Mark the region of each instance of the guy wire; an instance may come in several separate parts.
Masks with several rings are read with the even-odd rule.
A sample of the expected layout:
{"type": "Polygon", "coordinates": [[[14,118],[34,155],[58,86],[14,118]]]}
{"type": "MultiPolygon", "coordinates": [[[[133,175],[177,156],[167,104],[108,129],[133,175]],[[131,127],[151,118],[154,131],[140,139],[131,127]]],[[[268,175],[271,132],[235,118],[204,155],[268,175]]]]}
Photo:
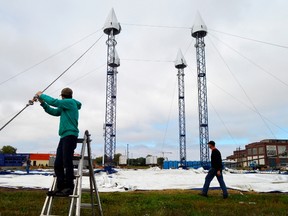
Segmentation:
{"type": "MultiPolygon", "coordinates": [[[[41,92],[44,92],[50,87],[59,79],[72,67],[90,50],[91,50],[102,37],[105,34],[102,34],[85,52],[79,57],[65,70],[54,80],[41,92]]],[[[3,129],[19,115],[29,106],[34,104],[34,101],[35,95],[33,99],[28,101],[28,102],[23,109],[22,109],[16,114],[5,124],[0,128],[0,132],[3,129]]]]}

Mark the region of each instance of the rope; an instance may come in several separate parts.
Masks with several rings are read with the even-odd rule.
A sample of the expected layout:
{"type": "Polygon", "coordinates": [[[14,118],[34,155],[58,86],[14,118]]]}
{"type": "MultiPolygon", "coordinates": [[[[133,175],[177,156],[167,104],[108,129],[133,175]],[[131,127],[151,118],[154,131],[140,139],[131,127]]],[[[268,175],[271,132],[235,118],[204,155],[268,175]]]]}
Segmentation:
{"type": "Polygon", "coordinates": [[[81,42],[95,34],[101,30],[102,30],[102,28],[86,36],[70,45],[51,55],[37,63],[31,66],[16,74],[7,79],[0,82],[0,86],[13,79],[19,76],[24,73],[25,73],[39,65],[60,54],[61,53],[76,45],[81,42]]]}
{"type": "MultiPolygon", "coordinates": [[[[65,70],[54,80],[41,92],[44,92],[50,87],[59,79],[73,66],[90,50],[92,49],[97,42],[101,39],[104,34],[102,34],[85,52],[79,57],[65,70]]],[[[35,95],[33,99],[28,101],[28,102],[23,109],[22,109],[15,115],[5,124],[1,127],[0,131],[1,131],[10,123],[19,115],[28,107],[31,105],[33,105],[35,100],[35,95]]]]}

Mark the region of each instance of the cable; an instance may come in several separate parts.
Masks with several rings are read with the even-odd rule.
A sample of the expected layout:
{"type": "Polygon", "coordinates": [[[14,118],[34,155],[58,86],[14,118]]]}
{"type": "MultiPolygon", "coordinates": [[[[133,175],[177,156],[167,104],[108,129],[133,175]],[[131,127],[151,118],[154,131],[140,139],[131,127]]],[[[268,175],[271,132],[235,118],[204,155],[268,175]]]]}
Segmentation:
{"type": "Polygon", "coordinates": [[[230,46],[226,43],[221,40],[214,35],[210,33],[209,35],[213,36],[216,39],[227,47],[234,51],[235,52],[243,58],[247,60],[249,62],[263,71],[274,78],[275,79],[287,87],[288,87],[288,83],[287,83],[280,79],[278,77],[266,70],[262,67],[250,59],[245,56],[235,49],[230,46]]]}
{"type": "Polygon", "coordinates": [[[172,107],[174,103],[174,100],[177,83],[177,81],[176,79],[174,86],[173,94],[172,99],[170,106],[168,117],[165,130],[164,134],[163,139],[161,150],[163,153],[163,149],[166,139],[167,132],[170,120],[171,115],[172,107]]]}
{"type": "MultiPolygon", "coordinates": [[[[246,57],[238,51],[233,48],[219,39],[215,36],[210,33],[209,35],[211,35],[214,37],[229,48],[231,49],[245,59],[249,62],[265,72],[273,77],[280,82],[286,86],[288,86],[288,84],[281,80],[277,77],[275,76],[271,73],[267,71],[259,65],[254,62],[250,59],[246,57]]],[[[221,90],[225,92],[225,93],[229,95],[241,104],[245,106],[251,110],[252,111],[256,113],[258,112],[246,104],[242,101],[241,101],[228,92],[226,91],[218,85],[210,80],[207,80],[221,90]]],[[[288,134],[288,131],[284,129],[263,115],[262,116],[265,120],[269,122],[279,129],[288,134]]],[[[215,48],[215,45],[214,46],[215,48]]]]}
{"type": "Polygon", "coordinates": [[[0,81],[0,86],[13,79],[30,70],[41,64],[58,55],[64,51],[72,47],[86,39],[91,36],[95,34],[101,30],[102,30],[102,28],[86,36],[70,45],[51,55],[37,63],[18,73],[5,80],[1,82],[0,81]]]}
{"type": "MultiPolygon", "coordinates": [[[[69,86],[74,83],[79,81],[87,76],[92,73],[98,70],[107,64],[108,63],[105,63],[100,66],[96,68],[91,70],[85,74],[81,76],[66,84],[68,86],[69,86]]],[[[52,94],[59,91],[61,89],[58,89],[52,92],[50,93],[52,94]]]]}
{"type": "Polygon", "coordinates": [[[146,59],[129,59],[121,58],[121,61],[136,61],[151,62],[175,62],[171,60],[160,60],[146,59]]]}
{"type": "Polygon", "coordinates": [[[91,49],[92,49],[97,42],[102,38],[104,34],[102,34],[87,50],[79,57],[65,70],[53,81],[41,92],[44,92],[51,86],[61,77],[75,64],[91,49]]]}
{"type": "Polygon", "coordinates": [[[220,33],[235,37],[237,37],[243,39],[252,41],[265,44],[268,45],[274,46],[282,48],[288,49],[288,46],[277,44],[263,41],[254,39],[253,38],[243,37],[245,36],[240,36],[228,33],[227,33],[220,31],[219,31],[212,29],[209,28],[209,30],[210,30],[220,33]]]}
{"type": "MultiPolygon", "coordinates": [[[[65,70],[54,80],[41,92],[44,92],[50,87],[60,78],[74,65],[90,50],[91,50],[98,41],[102,38],[104,34],[102,34],[86,51],[79,57],[65,70]]],[[[29,100],[28,102],[23,109],[22,109],[14,116],[5,124],[0,128],[0,132],[3,129],[19,115],[29,106],[34,104],[34,97],[33,100],[29,100]]]]}
{"type": "MultiPolygon", "coordinates": [[[[228,35],[233,37],[237,37],[242,39],[249,40],[255,42],[262,43],[264,44],[278,47],[288,49],[288,46],[264,41],[255,39],[242,36],[237,35],[224,32],[209,28],[209,32],[210,30],[212,31],[228,35]]],[[[133,26],[143,27],[158,28],[163,28],[180,29],[187,29],[191,30],[191,27],[187,27],[171,26],[152,25],[146,24],[139,24],[125,23],[121,23],[122,25],[133,26]]]]}
{"type": "MultiPolygon", "coordinates": [[[[212,81],[207,79],[208,82],[212,84],[225,93],[234,99],[234,100],[248,108],[250,110],[256,113],[258,113],[255,110],[248,105],[242,101],[235,97],[220,86],[215,83],[212,81]]],[[[264,119],[272,124],[279,129],[288,134],[288,131],[282,128],[273,122],[263,115],[262,115],[264,119]]]]}
{"type": "Polygon", "coordinates": [[[209,38],[213,46],[217,52],[223,62],[227,68],[228,70],[231,74],[236,82],[243,92],[244,94],[251,104],[256,112],[262,120],[265,125],[268,129],[274,138],[276,138],[276,137],[271,129],[259,111],[256,107],[254,103],[252,102],[251,98],[250,98],[245,90],[237,78],[233,72],[232,74],[232,71],[227,63],[224,59],[223,57],[210,38],[209,38]]]}
{"type": "Polygon", "coordinates": [[[190,29],[192,28],[185,27],[169,26],[152,25],[144,24],[137,24],[125,23],[121,23],[121,25],[133,26],[144,27],[159,28],[165,28],[180,29],[190,29]]]}
{"type": "Polygon", "coordinates": [[[185,50],[184,55],[185,57],[187,53],[191,46],[193,42],[193,40],[191,40],[191,42],[189,44],[188,48],[185,50]]]}
{"type": "Polygon", "coordinates": [[[221,122],[225,128],[230,137],[233,141],[236,146],[237,144],[230,131],[221,117],[215,108],[211,101],[209,101],[209,105],[211,105],[214,111],[221,122]]]}
{"type": "MultiPolygon", "coordinates": [[[[264,41],[251,38],[246,37],[233,34],[227,33],[213,29],[209,28],[209,32],[210,30],[212,31],[224,34],[231,36],[236,37],[243,39],[248,40],[255,42],[264,44],[277,47],[288,49],[288,46],[264,41]]],[[[121,23],[122,25],[133,26],[143,27],[158,28],[162,28],[179,29],[187,29],[191,30],[191,27],[187,27],[171,26],[152,25],[146,24],[137,24],[125,23],[121,23]]]]}

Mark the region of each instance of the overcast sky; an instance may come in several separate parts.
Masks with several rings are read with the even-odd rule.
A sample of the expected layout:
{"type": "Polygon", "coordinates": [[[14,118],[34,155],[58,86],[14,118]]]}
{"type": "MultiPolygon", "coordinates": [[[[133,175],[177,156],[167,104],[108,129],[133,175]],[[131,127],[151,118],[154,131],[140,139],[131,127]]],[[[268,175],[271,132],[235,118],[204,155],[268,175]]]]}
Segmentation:
{"type": "MultiPolygon", "coordinates": [[[[177,71],[173,63],[180,47],[189,66],[185,70],[185,90],[186,112],[187,160],[199,160],[199,146],[197,88],[197,77],[195,39],[191,37],[191,28],[198,10],[208,28],[208,34],[205,39],[209,118],[209,138],[215,140],[224,157],[228,156],[238,147],[244,148],[246,144],[270,138],[286,139],[288,135],[288,101],[286,97],[288,93],[288,78],[287,74],[288,58],[288,19],[287,14],[288,2],[284,0],[217,0],[177,0],[116,0],[59,1],[53,0],[2,0],[0,10],[0,84],[1,99],[0,108],[0,119],[1,127],[16,113],[22,109],[30,98],[39,90],[44,89],[98,39],[97,44],[74,66],[59,80],[45,92],[53,97],[58,97],[62,88],[69,87],[74,90],[74,97],[83,103],[79,121],[80,137],[87,128],[92,135],[93,151],[94,156],[100,156],[103,151],[103,126],[105,115],[106,67],[107,35],[103,35],[102,27],[112,6],[122,27],[121,33],[116,36],[117,44],[116,48],[122,63],[118,70],[117,119],[117,152],[124,154],[126,145],[129,144],[131,156],[137,157],[149,154],[161,156],[161,152],[173,152],[166,155],[170,159],[179,159],[177,71]]],[[[38,103],[29,107],[4,129],[0,133],[0,146],[7,145],[15,146],[19,152],[54,152],[58,143],[58,123],[60,119],[47,115],[38,103]]]]}

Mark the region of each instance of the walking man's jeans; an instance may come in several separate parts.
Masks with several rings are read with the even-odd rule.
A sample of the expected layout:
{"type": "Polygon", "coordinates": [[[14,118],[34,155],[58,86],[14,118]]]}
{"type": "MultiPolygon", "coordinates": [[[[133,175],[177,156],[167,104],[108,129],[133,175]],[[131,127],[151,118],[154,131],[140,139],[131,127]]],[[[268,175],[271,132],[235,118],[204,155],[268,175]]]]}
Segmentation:
{"type": "Polygon", "coordinates": [[[57,178],[57,190],[61,190],[65,188],[70,188],[73,190],[74,186],[74,182],[73,184],[74,178],[73,159],[74,151],[77,145],[77,137],[72,135],[70,135],[60,139],[57,150],[56,157],[54,164],[54,171],[57,178]]]}
{"type": "Polygon", "coordinates": [[[205,183],[204,184],[202,193],[206,195],[207,195],[210,184],[214,177],[216,176],[221,188],[223,192],[223,196],[227,196],[228,194],[227,190],[223,177],[222,171],[221,169],[221,174],[219,177],[217,174],[217,170],[213,168],[211,168],[208,173],[205,179],[205,183]]]}

